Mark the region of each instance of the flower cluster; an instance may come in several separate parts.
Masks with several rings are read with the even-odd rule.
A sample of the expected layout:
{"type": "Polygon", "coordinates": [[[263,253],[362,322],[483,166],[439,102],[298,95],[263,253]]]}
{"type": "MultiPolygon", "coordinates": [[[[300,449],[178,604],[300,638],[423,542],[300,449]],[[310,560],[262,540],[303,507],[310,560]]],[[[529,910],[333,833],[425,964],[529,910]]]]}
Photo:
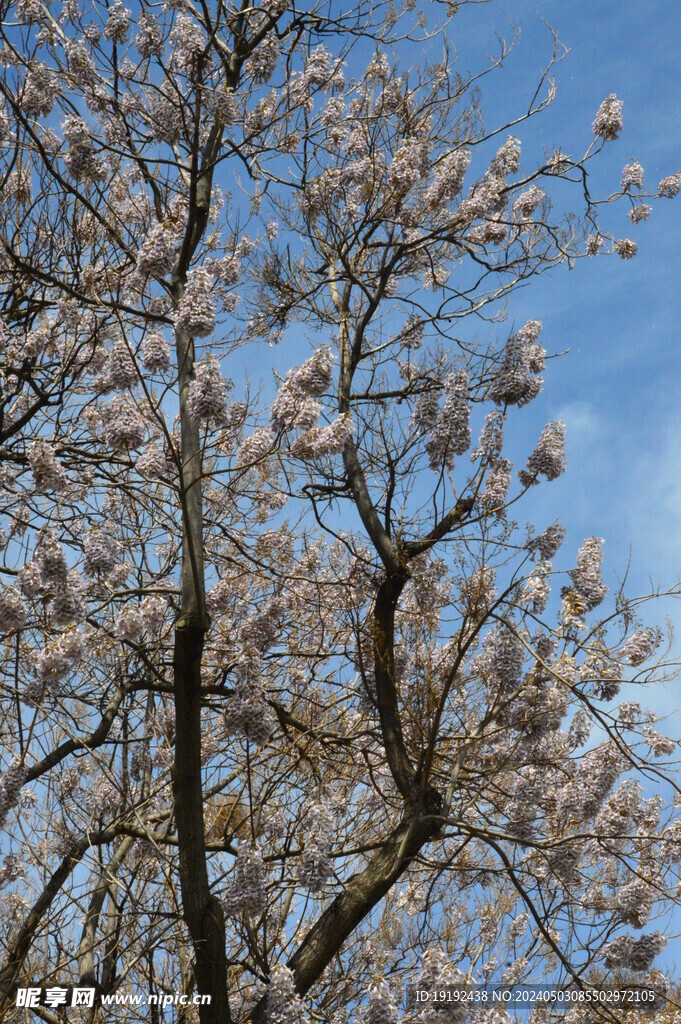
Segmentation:
{"type": "Polygon", "coordinates": [[[208,356],[194,365],[194,376],[189,385],[187,408],[192,419],[207,426],[225,427],[228,421],[227,412],[227,399],[226,394],[229,384],[221,374],[219,362],[215,356],[208,356]]]}
{"type": "Polygon", "coordinates": [[[140,376],[134,359],[125,340],[121,338],[116,341],[107,357],[102,376],[98,379],[97,383],[103,393],[113,390],[126,392],[139,384],[140,376]]]}
{"type": "Polygon", "coordinates": [[[538,483],[537,476],[542,475],[549,481],[557,479],[564,471],[567,465],[565,455],[565,424],[561,421],[555,421],[548,424],[542,432],[535,449],[528,458],[525,470],[521,470],[518,475],[521,483],[525,488],[538,483]]]}
{"type": "Polygon", "coordinates": [[[85,607],[82,592],[82,578],[75,571],[67,574],[55,591],[48,604],[48,609],[53,625],[58,626],[64,626],[82,621],[85,616],[85,607]]]}
{"type": "Polygon", "coordinates": [[[146,433],[145,425],[132,402],[125,397],[117,396],[103,409],[104,437],[106,442],[114,452],[124,452],[139,447],[144,441],[146,433]]]}
{"type": "Polygon", "coordinates": [[[200,58],[206,47],[206,40],[203,32],[195,20],[181,10],[177,15],[169,40],[172,53],[172,64],[177,70],[186,74],[194,73],[200,58]]]}
{"type": "Polygon", "coordinates": [[[311,893],[320,893],[332,871],[331,861],[329,857],[335,825],[335,817],[328,801],[317,801],[310,806],[304,818],[305,844],[297,869],[297,874],[300,881],[311,893]]]}
{"type": "Polygon", "coordinates": [[[64,552],[55,535],[50,530],[42,536],[36,548],[33,561],[38,571],[42,591],[63,586],[68,574],[68,566],[64,552]]]}
{"type": "MultiPolygon", "coordinates": [[[[470,981],[458,968],[453,967],[442,950],[438,948],[426,950],[423,956],[420,970],[415,981],[415,988],[436,992],[449,989],[470,981]]],[[[417,1016],[418,1024],[441,1024],[445,1021],[449,1024],[463,1024],[469,1014],[468,1005],[465,1001],[441,1003],[429,1000],[417,1016]]]]}
{"type": "Polygon", "coordinates": [[[413,313],[408,318],[403,328],[398,337],[403,347],[409,350],[414,350],[419,348],[422,344],[424,333],[424,325],[422,320],[413,313]]]}
{"type": "Polygon", "coordinates": [[[430,157],[428,145],[422,140],[411,138],[405,140],[400,146],[395,155],[388,172],[388,184],[397,196],[403,196],[414,186],[427,177],[430,169],[430,157]]]}
{"type": "Polygon", "coordinates": [[[138,31],[134,41],[134,44],[141,58],[145,59],[153,55],[161,55],[163,46],[161,29],[158,23],[150,13],[142,13],[137,20],[138,31]]]}
{"type": "Polygon", "coordinates": [[[26,767],[17,763],[13,762],[7,770],[0,775],[0,828],[4,823],[8,813],[17,803],[21,788],[25,781],[28,773],[26,767]]]}
{"type": "Polygon", "coordinates": [[[268,33],[258,44],[244,63],[244,71],[255,83],[260,84],[268,82],[276,68],[279,55],[278,39],[274,33],[268,33]]]}
{"type": "Polygon", "coordinates": [[[626,238],[615,241],[614,246],[614,251],[623,259],[627,260],[633,258],[638,250],[637,244],[632,239],[626,238]]]}
{"type": "Polygon", "coordinates": [[[503,435],[504,415],[495,409],[486,416],[477,445],[472,451],[470,457],[472,461],[478,459],[487,460],[491,462],[500,457],[503,447],[503,435]]]}
{"type": "Polygon", "coordinates": [[[541,204],[546,197],[545,193],[539,186],[533,185],[517,196],[512,205],[512,210],[515,216],[522,220],[529,218],[541,204]]]}
{"type": "Polygon", "coordinates": [[[137,255],[136,268],[143,275],[163,276],[171,271],[174,263],[175,253],[175,235],[165,223],[156,223],[144,240],[137,255]]]}
{"type": "Polygon", "coordinates": [[[491,461],[485,476],[485,489],[479,497],[480,506],[486,513],[495,514],[497,520],[503,520],[505,516],[505,504],[510,490],[512,465],[510,460],[501,458],[491,461]]]}
{"type": "Polygon", "coordinates": [[[648,922],[658,895],[656,889],[646,878],[635,876],[618,891],[616,898],[616,906],[620,918],[624,923],[636,928],[642,928],[648,922]]]}
{"type": "Polygon", "coordinates": [[[544,561],[539,563],[527,579],[522,594],[522,601],[530,606],[535,613],[542,613],[546,608],[550,594],[550,578],[552,571],[552,563],[544,561]]]}
{"type": "Polygon", "coordinates": [[[103,530],[99,528],[93,528],[85,536],[83,540],[84,561],[83,566],[84,571],[87,575],[94,576],[107,573],[118,563],[120,555],[120,545],[116,540],[103,530]]]}
{"type": "Polygon", "coordinates": [[[177,468],[168,450],[152,443],[145,447],[135,463],[135,467],[140,475],[148,479],[157,479],[172,476],[177,468]]]}
{"type": "MultiPolygon", "coordinates": [[[[23,358],[33,359],[43,354],[50,346],[52,335],[50,325],[46,323],[42,323],[37,325],[34,329],[26,334],[24,339],[23,354],[23,358]]],[[[9,352],[11,358],[15,346],[11,344],[9,352]]]]}
{"type": "Polygon", "coordinates": [[[333,361],[333,356],[329,346],[323,346],[315,351],[310,359],[297,369],[290,371],[279,389],[272,407],[272,422],[277,430],[299,428],[308,430],[316,424],[321,408],[315,399],[322,396],[330,386],[333,361]]]}
{"type": "Polygon", "coordinates": [[[142,344],[142,362],[145,369],[151,373],[165,372],[169,369],[171,362],[171,353],[169,345],[160,333],[153,333],[146,336],[142,344]]]}
{"type": "Polygon", "coordinates": [[[24,879],[26,876],[26,866],[18,856],[10,853],[5,856],[0,871],[0,887],[10,884],[19,879],[24,879]]]}
{"type": "Polygon", "coordinates": [[[569,572],[574,592],[585,602],[587,610],[593,609],[604,600],[608,588],[602,581],[601,564],[603,559],[602,538],[591,537],[585,540],[577,555],[577,567],[569,572]]]}
{"type": "Polygon", "coordinates": [[[524,405],[536,398],[541,389],[544,380],[538,375],[545,367],[545,351],[537,340],[541,327],[540,321],[529,321],[517,334],[510,337],[506,343],[503,360],[492,381],[491,388],[491,397],[497,405],[524,405]]]}
{"type": "Polygon", "coordinates": [[[626,191],[634,187],[639,189],[643,188],[644,178],[644,169],[638,161],[634,161],[623,168],[621,181],[622,189],[626,191]]]}
{"type": "Polygon", "coordinates": [[[657,192],[658,196],[668,198],[674,198],[681,190],[681,171],[677,173],[667,176],[660,181],[657,192]]]}
{"type": "Polygon", "coordinates": [[[351,414],[347,413],[341,415],[325,427],[315,427],[301,435],[291,447],[291,454],[304,460],[312,460],[332,457],[342,452],[347,442],[352,438],[354,426],[351,414]]]}
{"type": "Polygon", "coordinates": [[[277,965],[271,970],[266,994],[267,1012],[267,1024],[308,1024],[309,1019],[303,1002],[295,990],[293,974],[289,968],[283,965],[277,965]]]}
{"type": "Polygon", "coordinates": [[[470,418],[470,409],[468,399],[468,376],[464,370],[460,370],[449,376],[445,384],[445,402],[432,430],[426,448],[431,469],[438,471],[444,465],[448,470],[453,468],[456,455],[462,455],[470,446],[471,441],[470,418]]]}
{"type": "Polygon", "coordinates": [[[160,596],[152,594],[146,597],[141,603],[140,610],[145,630],[151,633],[158,633],[163,627],[165,621],[168,608],[167,602],[160,596]]]}
{"type": "Polygon", "coordinates": [[[57,91],[55,81],[52,72],[44,64],[36,63],[31,66],[26,76],[22,101],[22,111],[30,117],[47,117],[53,109],[57,91]]]}
{"type": "Polygon", "coordinates": [[[648,220],[652,212],[652,207],[650,204],[642,203],[636,203],[630,210],[627,215],[631,222],[635,224],[648,220]]]}
{"type": "Polygon", "coordinates": [[[215,327],[215,307],[211,294],[211,277],[203,268],[196,268],[188,273],[186,286],[175,315],[175,329],[186,333],[192,337],[204,337],[210,335],[215,327]]]}
{"type": "Polygon", "coordinates": [[[506,141],[498,150],[491,164],[490,170],[494,173],[502,177],[518,172],[520,164],[521,146],[520,140],[517,137],[509,136],[506,141]]]}
{"type": "Polygon", "coordinates": [[[461,582],[460,595],[464,609],[464,613],[478,619],[484,617],[488,612],[497,596],[495,571],[492,567],[486,566],[471,573],[461,582]]]}
{"type": "Polygon", "coordinates": [[[267,456],[272,450],[274,446],[274,435],[271,429],[267,427],[260,427],[255,430],[253,434],[244,439],[238,450],[237,457],[240,465],[244,465],[255,464],[267,456]]]}
{"type": "Polygon", "coordinates": [[[235,859],[233,879],[223,898],[223,905],[227,916],[232,917],[242,914],[252,918],[258,918],[266,909],[266,871],[261,852],[257,847],[248,848],[240,845],[235,859]]]}
{"type": "Polygon", "coordinates": [[[619,656],[628,664],[635,667],[640,665],[650,657],[659,645],[661,638],[659,630],[648,629],[638,631],[628,637],[620,649],[619,656]]]}
{"type": "Polygon", "coordinates": [[[325,88],[331,85],[337,88],[341,88],[343,83],[342,65],[339,60],[334,61],[332,56],[321,43],[310,53],[306,61],[302,77],[305,88],[309,89],[318,88],[325,88]]]}
{"type": "Polygon", "coordinates": [[[28,610],[18,590],[11,586],[0,589],[0,633],[7,633],[11,631],[22,629],[28,619],[28,610]]]}
{"type": "Polygon", "coordinates": [[[264,746],[274,733],[276,726],[274,716],[265,699],[261,683],[255,677],[255,673],[244,664],[237,667],[235,685],[225,713],[225,727],[228,734],[241,735],[257,746],[264,746]]]}
{"type": "Polygon", "coordinates": [[[145,624],[140,605],[130,603],[117,610],[115,625],[115,632],[119,640],[137,644],[141,641],[145,631],[145,624]]]}
{"type": "Polygon", "coordinates": [[[611,968],[623,967],[633,971],[643,971],[648,970],[657,956],[663,951],[667,944],[667,938],[658,931],[656,931],[642,936],[635,941],[631,935],[619,935],[608,943],[603,949],[606,966],[611,968]]]}
{"type": "Polygon", "coordinates": [[[35,661],[35,671],[41,686],[51,687],[65,677],[77,663],[81,660],[85,646],[82,634],[76,630],[69,630],[43,648],[35,661]]]}
{"type": "Polygon", "coordinates": [[[429,433],[434,427],[440,412],[439,397],[436,391],[432,390],[422,392],[417,399],[414,408],[411,419],[411,423],[416,429],[419,435],[429,433]]]}
{"type": "Polygon", "coordinates": [[[152,135],[155,141],[162,142],[172,145],[180,139],[186,129],[182,108],[168,96],[158,92],[151,98],[149,106],[148,119],[152,135]]]}
{"type": "Polygon", "coordinates": [[[529,552],[538,554],[541,561],[547,561],[553,558],[561,546],[564,541],[566,530],[560,523],[556,522],[550,526],[540,534],[528,541],[524,546],[529,552]]]}
{"type": "Polygon", "coordinates": [[[108,172],[108,166],[104,158],[96,155],[93,141],[89,126],[82,118],[74,115],[65,118],[62,124],[64,138],[69,147],[64,156],[64,161],[72,177],[77,181],[89,181],[94,182],[106,180],[108,172]]]}
{"type": "Polygon", "coordinates": [[[41,439],[37,439],[28,446],[27,457],[33,475],[35,492],[40,494],[64,490],[68,485],[68,479],[63,468],[56,458],[52,445],[48,442],[41,439]]]}
{"type": "Polygon", "coordinates": [[[620,775],[628,766],[627,758],[613,741],[605,741],[585,755],[581,761],[579,777],[569,781],[558,793],[556,814],[559,819],[573,818],[578,821],[586,821],[592,819],[598,813],[620,775]]]}
{"type": "Polygon", "coordinates": [[[507,624],[498,623],[486,634],[480,654],[474,660],[474,668],[483,677],[490,688],[502,691],[512,691],[518,687],[526,655],[525,648],[515,628],[510,628],[507,624]]]}
{"type": "Polygon", "coordinates": [[[399,1012],[391,991],[384,979],[380,979],[371,985],[369,989],[369,1002],[366,1008],[364,1019],[367,1024],[399,1024],[399,1012]]]}
{"type": "Polygon", "coordinates": [[[611,141],[617,139],[623,126],[622,109],[623,104],[613,93],[602,102],[592,124],[594,134],[601,137],[606,141],[611,141]]]}
{"type": "Polygon", "coordinates": [[[41,21],[44,16],[44,9],[41,0],[18,0],[15,6],[17,16],[20,22],[24,24],[29,24],[41,21]]]}
{"type": "Polygon", "coordinates": [[[115,0],[110,6],[107,21],[104,30],[105,38],[120,44],[125,43],[129,32],[131,20],[131,11],[123,6],[122,0],[115,0]]]}
{"type": "Polygon", "coordinates": [[[504,241],[508,233],[507,225],[498,218],[494,218],[489,220],[485,220],[482,224],[471,228],[468,236],[471,241],[478,244],[499,244],[504,241]]]}
{"type": "Polygon", "coordinates": [[[438,210],[445,203],[449,203],[460,194],[463,187],[466,172],[470,163],[471,157],[469,150],[458,150],[443,157],[436,166],[433,181],[428,185],[423,194],[423,200],[427,208],[438,210]]]}

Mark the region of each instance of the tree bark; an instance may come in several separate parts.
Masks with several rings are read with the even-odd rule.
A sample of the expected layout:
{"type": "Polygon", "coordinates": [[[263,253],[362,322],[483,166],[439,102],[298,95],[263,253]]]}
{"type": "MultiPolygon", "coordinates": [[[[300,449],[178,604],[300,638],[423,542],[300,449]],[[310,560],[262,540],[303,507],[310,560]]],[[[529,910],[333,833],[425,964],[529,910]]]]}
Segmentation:
{"type": "Polygon", "coordinates": [[[173,664],[176,723],[174,778],[175,814],[178,834],[180,885],[184,917],[192,940],[196,962],[195,971],[198,991],[211,997],[210,1005],[199,1006],[200,1024],[230,1024],[225,955],[225,929],[223,912],[219,902],[210,892],[206,857],[201,754],[201,672],[204,637],[209,625],[205,604],[203,545],[203,508],[201,478],[201,452],[199,426],[190,417],[187,406],[188,391],[193,372],[194,355],[192,339],[179,330],[176,334],[179,374],[181,429],[181,489],[183,528],[183,547],[180,614],[176,622],[173,664]]]}

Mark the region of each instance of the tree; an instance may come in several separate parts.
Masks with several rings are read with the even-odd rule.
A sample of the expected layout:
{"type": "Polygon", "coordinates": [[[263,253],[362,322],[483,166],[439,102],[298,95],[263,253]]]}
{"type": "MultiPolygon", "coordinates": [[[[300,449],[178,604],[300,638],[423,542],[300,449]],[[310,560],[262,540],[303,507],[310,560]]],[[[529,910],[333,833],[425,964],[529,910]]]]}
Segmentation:
{"type": "MultiPolygon", "coordinates": [[[[6,364],[0,424],[7,524],[0,609],[3,644],[4,845],[3,1006],[12,1007],[17,984],[85,984],[105,999],[129,984],[150,993],[208,994],[211,1004],[178,1008],[178,1020],[284,1022],[361,1013],[374,1023],[395,1019],[401,981],[437,987],[461,978],[582,977],[595,964],[647,973],[666,941],[659,931],[630,936],[669,904],[681,833],[657,794],[646,799],[636,775],[672,783],[666,760],[675,750],[637,703],[614,704],[623,681],[650,682],[669,672],[661,632],[640,621],[644,599],[605,601],[599,538],[587,538],[567,576],[551,566],[564,536],[559,523],[529,534],[507,518],[509,506],[564,471],[563,423],[548,423],[514,485],[503,432],[541,389],[546,356],[538,320],[479,344],[458,329],[465,317],[496,323],[511,291],[547,269],[607,251],[629,260],[637,245],[599,225],[600,206],[624,201],[633,224],[650,214],[640,164],[629,163],[615,192],[602,201],[590,195],[588,165],[622,129],[622,106],[614,94],[603,101],[581,160],[554,150],[538,168],[521,168],[519,127],[550,104],[558,40],[530,107],[510,125],[483,127],[476,76],[453,73],[448,25],[457,5],[435,4],[429,20],[388,4],[245,4],[61,7],[25,0],[8,7],[3,37],[2,341],[6,364]],[[246,386],[242,368],[245,345],[262,355],[287,355],[275,395],[246,386]],[[567,186],[582,205],[579,218],[553,211],[552,197],[567,186]],[[413,65],[413,42],[425,45],[424,62],[413,65]]],[[[681,175],[672,174],[656,190],[663,199],[679,192],[681,175]]],[[[441,1020],[431,1007],[416,1019],[441,1020]]]]}

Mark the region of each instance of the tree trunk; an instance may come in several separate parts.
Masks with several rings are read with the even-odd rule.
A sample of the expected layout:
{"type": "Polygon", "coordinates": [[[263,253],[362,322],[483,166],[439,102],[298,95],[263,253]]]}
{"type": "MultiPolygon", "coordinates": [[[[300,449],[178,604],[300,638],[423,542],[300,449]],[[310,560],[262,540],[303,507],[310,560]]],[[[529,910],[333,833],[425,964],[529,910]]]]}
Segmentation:
{"type": "Polygon", "coordinates": [[[178,838],[180,884],[184,917],[193,943],[197,986],[200,995],[211,995],[211,1004],[199,1007],[200,1024],[230,1024],[225,955],[225,928],[222,907],[209,888],[205,843],[201,754],[201,672],[204,637],[209,624],[206,610],[203,553],[203,510],[201,478],[201,452],[199,428],[189,415],[187,407],[188,390],[193,370],[193,341],[179,330],[176,335],[179,375],[182,449],[180,482],[183,524],[183,546],[180,614],[176,622],[173,665],[176,720],[174,783],[175,811],[178,838]]]}

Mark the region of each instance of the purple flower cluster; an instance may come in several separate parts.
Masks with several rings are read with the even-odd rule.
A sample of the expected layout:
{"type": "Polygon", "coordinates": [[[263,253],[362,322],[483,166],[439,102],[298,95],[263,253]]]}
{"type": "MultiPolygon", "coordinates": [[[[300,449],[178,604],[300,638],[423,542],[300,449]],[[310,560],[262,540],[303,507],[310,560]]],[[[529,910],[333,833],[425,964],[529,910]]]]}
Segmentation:
{"type": "Polygon", "coordinates": [[[507,341],[501,365],[494,376],[491,386],[491,397],[497,405],[524,405],[535,399],[540,392],[544,380],[538,375],[545,367],[545,351],[537,340],[542,325],[537,321],[530,321],[516,335],[512,335],[507,341]]]}
{"type": "Polygon", "coordinates": [[[9,586],[0,590],[0,633],[4,634],[15,630],[19,630],[23,628],[28,618],[28,610],[19,592],[15,587],[9,586]]]}
{"type": "Polygon", "coordinates": [[[156,223],[144,240],[137,255],[136,267],[139,273],[145,275],[162,276],[169,273],[172,269],[174,264],[176,239],[174,234],[165,223],[156,223]]]}
{"type": "Polygon", "coordinates": [[[608,588],[602,581],[601,564],[603,559],[602,538],[591,537],[585,540],[577,555],[577,567],[569,572],[574,592],[585,602],[587,610],[593,609],[604,600],[608,588]]]}
{"type": "Polygon", "coordinates": [[[100,528],[92,528],[83,539],[83,546],[84,556],[83,569],[86,574],[92,576],[108,573],[116,565],[120,558],[120,546],[116,540],[100,528]]]}
{"type": "Polygon", "coordinates": [[[637,941],[630,935],[619,935],[602,948],[606,966],[612,968],[622,967],[634,971],[644,971],[648,970],[657,956],[663,951],[667,944],[667,938],[658,931],[641,936],[637,941]]]}
{"type": "Polygon", "coordinates": [[[125,452],[143,445],[146,433],[146,427],[135,406],[127,397],[117,396],[103,409],[104,436],[106,442],[114,452],[125,452]]]}
{"type": "Polygon", "coordinates": [[[227,389],[229,385],[221,373],[219,362],[215,356],[208,356],[195,364],[194,371],[194,378],[190,381],[187,406],[190,416],[197,422],[209,426],[225,426],[228,420],[227,413],[227,389]]]}
{"type": "Polygon", "coordinates": [[[515,629],[499,622],[486,634],[480,654],[474,660],[474,668],[483,678],[490,689],[508,692],[516,689],[519,684],[526,656],[526,650],[515,629]]]}
{"type": "Polygon", "coordinates": [[[261,851],[256,847],[240,846],[235,859],[233,879],[223,897],[223,905],[227,916],[234,917],[243,914],[251,918],[260,918],[266,907],[266,870],[261,851]]]}
{"type": "Polygon", "coordinates": [[[470,446],[471,441],[470,418],[470,408],[468,398],[468,376],[464,370],[459,370],[449,376],[445,384],[445,401],[431,432],[426,448],[431,469],[438,471],[444,465],[448,470],[453,468],[456,455],[462,455],[470,446]]]}
{"type": "Polygon", "coordinates": [[[0,827],[4,824],[8,813],[17,803],[21,789],[26,779],[27,768],[14,761],[4,773],[0,774],[0,827]]]}
{"type": "Polygon", "coordinates": [[[566,533],[565,528],[557,521],[540,534],[528,541],[524,547],[531,553],[538,553],[540,560],[545,561],[552,559],[562,545],[566,533]]]}
{"type": "Polygon", "coordinates": [[[109,169],[105,159],[96,155],[93,141],[89,126],[83,119],[74,114],[65,118],[62,124],[62,129],[68,148],[64,156],[64,161],[72,177],[77,181],[87,181],[96,182],[105,180],[108,174],[109,169]]]}
{"type": "Polygon", "coordinates": [[[613,93],[602,102],[592,124],[594,134],[601,137],[606,141],[611,141],[617,139],[623,127],[622,108],[623,104],[613,93]]]}
{"type": "Polygon", "coordinates": [[[37,439],[28,446],[27,456],[34,480],[34,488],[37,494],[42,494],[57,491],[63,491],[68,485],[68,479],[63,468],[56,458],[52,445],[48,441],[37,439]]]}
{"type": "Polygon", "coordinates": [[[171,364],[171,351],[169,345],[160,333],[153,333],[146,336],[142,344],[142,360],[144,368],[151,373],[166,372],[169,368],[171,364]]]}
{"type": "Polygon", "coordinates": [[[303,1002],[295,990],[294,979],[292,972],[289,968],[283,965],[277,965],[270,972],[266,995],[267,1011],[267,1024],[308,1024],[309,1019],[303,1002]]]}
{"type": "Polygon", "coordinates": [[[659,631],[651,629],[637,631],[628,637],[620,649],[619,656],[628,664],[635,667],[649,659],[659,645],[661,638],[659,631]]]}
{"type": "Polygon", "coordinates": [[[628,190],[634,187],[639,189],[643,188],[644,178],[644,169],[638,161],[634,161],[624,166],[622,173],[621,184],[623,190],[628,190]]]}
{"type": "Polygon", "coordinates": [[[291,454],[303,460],[311,460],[329,458],[342,452],[347,442],[352,438],[354,426],[351,414],[347,413],[340,415],[326,427],[315,427],[301,435],[291,447],[291,454]]]}
{"type": "Polygon", "coordinates": [[[311,804],[304,817],[305,844],[297,868],[297,875],[303,886],[313,893],[320,893],[332,871],[331,861],[329,857],[335,825],[335,817],[328,802],[322,800],[311,804]]]}
{"type": "Polygon", "coordinates": [[[369,987],[369,1001],[365,1011],[364,1019],[367,1024],[399,1024],[399,1010],[388,985],[384,979],[379,979],[369,987]]]}
{"type": "Polygon", "coordinates": [[[265,699],[264,693],[256,672],[245,664],[237,668],[234,688],[225,713],[225,727],[228,734],[243,736],[258,747],[263,746],[269,741],[276,728],[274,716],[265,699]]]}
{"type": "Polygon", "coordinates": [[[201,267],[188,272],[186,286],[175,315],[175,328],[186,333],[192,337],[204,337],[210,335],[215,327],[215,307],[211,294],[211,287],[212,283],[210,275],[201,267]]]}
{"type": "Polygon", "coordinates": [[[565,424],[561,421],[555,421],[550,423],[543,429],[535,449],[528,458],[525,470],[521,470],[518,475],[521,483],[525,488],[538,483],[537,477],[541,475],[550,481],[557,479],[565,470],[567,464],[565,456],[565,424]]]}

